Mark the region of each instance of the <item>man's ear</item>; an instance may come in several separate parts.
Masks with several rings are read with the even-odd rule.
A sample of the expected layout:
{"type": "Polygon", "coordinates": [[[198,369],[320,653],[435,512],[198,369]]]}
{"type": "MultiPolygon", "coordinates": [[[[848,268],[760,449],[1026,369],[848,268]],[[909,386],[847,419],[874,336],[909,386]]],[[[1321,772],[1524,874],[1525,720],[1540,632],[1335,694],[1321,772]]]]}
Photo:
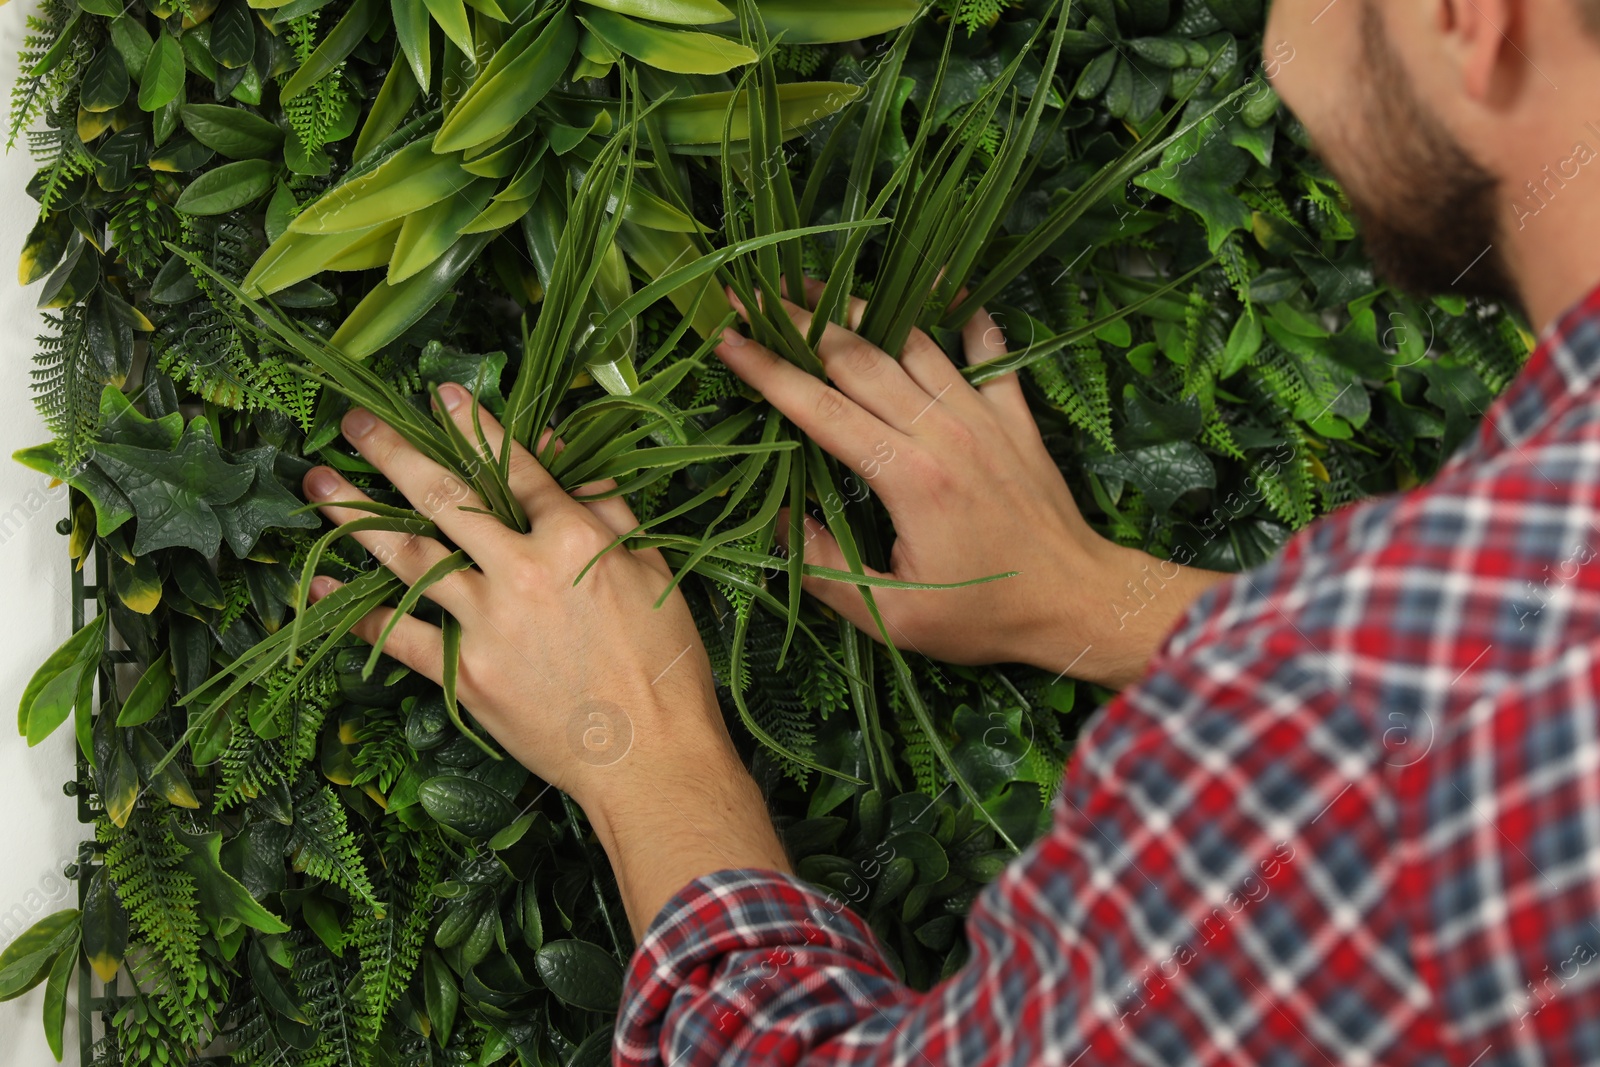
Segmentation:
{"type": "Polygon", "coordinates": [[[1488,104],[1501,97],[1523,77],[1528,60],[1519,45],[1524,29],[1524,0],[1435,0],[1435,28],[1445,43],[1446,53],[1455,63],[1462,88],[1473,101],[1488,104]]]}

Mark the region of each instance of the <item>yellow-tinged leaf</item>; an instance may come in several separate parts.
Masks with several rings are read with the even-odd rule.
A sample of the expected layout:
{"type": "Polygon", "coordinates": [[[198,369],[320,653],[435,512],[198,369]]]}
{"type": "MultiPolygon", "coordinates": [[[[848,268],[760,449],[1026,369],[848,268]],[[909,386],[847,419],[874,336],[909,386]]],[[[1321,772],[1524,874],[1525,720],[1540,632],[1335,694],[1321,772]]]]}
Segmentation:
{"type": "Polygon", "coordinates": [[[107,813],[118,828],[125,827],[135,806],[139,793],[139,782],[133,758],[128,752],[125,746],[119,743],[116,747],[107,776],[107,782],[103,799],[107,813]]]}
{"type": "MultiPolygon", "coordinates": [[[[776,38],[781,32],[783,44],[815,44],[848,42],[898,29],[911,21],[921,7],[921,0],[852,0],[848,3],[840,3],[836,0],[760,0],[758,10],[769,35],[776,38]]],[[[724,32],[738,33],[737,22],[713,28],[724,32]]]]}
{"type": "Polygon", "coordinates": [[[639,21],[605,10],[594,10],[581,18],[589,30],[615,49],[657,68],[675,73],[696,74],[718,74],[755,61],[757,57],[754,51],[741,43],[714,34],[672,29],[639,21]]]}
{"type": "Polygon", "coordinates": [[[79,107],[76,124],[78,137],[86,143],[91,141],[111,127],[115,117],[115,112],[92,112],[79,107]]]}
{"type": "Polygon", "coordinates": [[[71,534],[69,541],[69,558],[75,560],[83,560],[95,536],[97,521],[95,510],[88,500],[83,500],[74,510],[71,534]]]}
{"type": "Polygon", "coordinates": [[[426,141],[416,142],[401,149],[371,172],[332,189],[302,210],[289,225],[289,233],[326,234],[362,229],[398,219],[429,206],[465,187],[474,178],[462,172],[460,159],[452,154],[440,154],[426,141]]]}
{"type": "Polygon", "coordinates": [[[182,19],[182,28],[190,29],[208,20],[215,11],[219,5],[219,0],[190,0],[189,11],[182,19]]]}
{"type": "Polygon", "coordinates": [[[382,810],[387,811],[388,807],[387,798],[371,783],[366,783],[361,786],[362,791],[379,806],[382,810]]]}
{"type": "MultiPolygon", "coordinates": [[[[446,117],[433,141],[433,151],[443,153],[468,148],[500,135],[518,123],[552,88],[569,65],[577,45],[578,27],[575,19],[564,10],[554,16],[516,56],[500,68],[492,61],[446,117]]],[[[524,31],[519,31],[501,50],[510,50],[524,31]]]]}
{"type": "Polygon", "coordinates": [[[587,6],[654,21],[682,25],[705,25],[734,19],[734,12],[717,0],[583,0],[587,6]]]}
{"type": "Polygon", "coordinates": [[[389,264],[387,280],[391,285],[397,284],[426,267],[446,251],[455,241],[465,226],[477,217],[487,204],[498,183],[485,177],[464,190],[406,218],[397,237],[389,264]]]}
{"type": "Polygon", "coordinates": [[[252,296],[271,294],[325,270],[365,269],[387,262],[393,242],[401,222],[397,219],[375,227],[329,234],[301,234],[288,230],[272,243],[251,268],[240,286],[252,296]],[[381,246],[380,251],[373,252],[373,245],[381,246]],[[339,265],[347,262],[360,265],[339,265]]]}

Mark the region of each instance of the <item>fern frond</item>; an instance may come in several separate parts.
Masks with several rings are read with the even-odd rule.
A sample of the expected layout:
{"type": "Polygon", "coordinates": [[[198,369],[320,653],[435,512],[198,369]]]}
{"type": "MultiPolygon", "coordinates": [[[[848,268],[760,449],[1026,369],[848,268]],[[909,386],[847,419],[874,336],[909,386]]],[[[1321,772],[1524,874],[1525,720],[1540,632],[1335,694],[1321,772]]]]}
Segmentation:
{"type": "Polygon", "coordinates": [[[311,771],[303,772],[292,792],[294,817],[289,847],[295,869],[338,886],[371,907],[381,908],[358,843],[349,828],[344,807],[336,794],[311,771]]]}
{"type": "Polygon", "coordinates": [[[99,424],[99,399],[105,383],[95,369],[82,304],[64,307],[59,313],[44,312],[47,332],[36,338],[39,346],[31,373],[35,407],[55,436],[63,465],[72,468],[85,456],[99,424]]]}
{"type": "Polygon", "coordinates": [[[105,867],[139,939],[149,944],[170,967],[177,981],[193,984],[201,973],[199,950],[201,923],[196,913],[197,895],[193,877],[181,868],[185,850],[166,822],[157,822],[150,809],[136,808],[125,826],[119,829],[105,814],[96,819],[96,839],[105,844],[105,867]]]}

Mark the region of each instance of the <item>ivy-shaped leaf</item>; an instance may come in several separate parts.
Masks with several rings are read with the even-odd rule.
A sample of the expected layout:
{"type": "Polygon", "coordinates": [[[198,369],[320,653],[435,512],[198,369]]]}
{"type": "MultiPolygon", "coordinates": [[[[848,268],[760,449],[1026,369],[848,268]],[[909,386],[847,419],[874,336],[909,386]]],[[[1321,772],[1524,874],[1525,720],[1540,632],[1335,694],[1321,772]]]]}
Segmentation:
{"type": "Polygon", "coordinates": [[[133,552],[138,555],[173,546],[188,546],[207,556],[215,555],[222,537],[222,527],[214,508],[234,501],[247,491],[255,475],[254,467],[231,463],[217,450],[208,421],[199,416],[189,424],[176,448],[169,452],[121,444],[99,444],[94,451],[95,463],[109,474],[128,499],[138,520],[133,552]]]}
{"type": "Polygon", "coordinates": [[[278,450],[269,444],[239,453],[234,458],[238,463],[252,467],[255,472],[254,479],[245,493],[232,502],[217,508],[216,512],[223,534],[234,554],[241,559],[247,558],[264,530],[270,527],[283,528],[316,529],[321,525],[320,519],[312,513],[290,514],[294,509],[303,506],[303,502],[282,487],[272,469],[278,450]]]}

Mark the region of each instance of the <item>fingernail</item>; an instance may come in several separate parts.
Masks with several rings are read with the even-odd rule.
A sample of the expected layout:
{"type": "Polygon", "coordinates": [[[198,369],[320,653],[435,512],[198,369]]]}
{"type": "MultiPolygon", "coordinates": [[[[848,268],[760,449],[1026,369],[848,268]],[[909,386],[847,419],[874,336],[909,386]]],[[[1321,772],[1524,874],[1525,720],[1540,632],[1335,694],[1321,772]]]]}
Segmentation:
{"type": "Polygon", "coordinates": [[[309,495],[316,497],[329,497],[337,487],[337,478],[332,471],[326,468],[317,468],[310,473],[306,481],[306,487],[309,495]]]}
{"type": "Polygon", "coordinates": [[[723,344],[731,348],[743,346],[745,343],[745,338],[731,327],[726,327],[723,332],[723,344]]]}
{"type": "Polygon", "coordinates": [[[314,578],[309,588],[309,601],[314,602],[329,594],[337,585],[333,579],[325,576],[319,576],[314,578]]]}
{"type": "Polygon", "coordinates": [[[453,384],[440,385],[439,391],[445,407],[449,411],[454,411],[459,408],[466,395],[464,390],[453,384]]]}
{"type": "Polygon", "coordinates": [[[376,419],[370,412],[359,408],[353,410],[345,416],[342,422],[342,433],[348,438],[356,438],[364,436],[376,426],[376,419]]]}

